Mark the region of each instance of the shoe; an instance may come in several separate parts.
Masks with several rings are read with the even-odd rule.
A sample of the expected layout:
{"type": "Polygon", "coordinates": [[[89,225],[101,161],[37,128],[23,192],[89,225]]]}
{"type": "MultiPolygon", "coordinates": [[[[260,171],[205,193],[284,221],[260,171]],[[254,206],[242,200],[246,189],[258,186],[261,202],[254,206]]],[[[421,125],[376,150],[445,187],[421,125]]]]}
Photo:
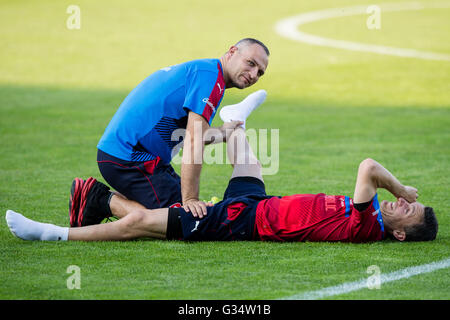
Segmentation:
{"type": "Polygon", "coordinates": [[[78,211],[80,204],[80,200],[82,189],[85,181],[79,178],[75,178],[72,183],[70,194],[69,203],[69,218],[70,226],[73,227],[77,227],[78,225],[77,221],[78,217],[78,211]]]}
{"type": "Polygon", "coordinates": [[[69,200],[69,218],[71,227],[80,227],[89,225],[98,224],[105,219],[112,216],[110,212],[109,208],[102,208],[99,200],[103,197],[109,197],[111,194],[108,187],[102,183],[91,177],[85,180],[76,177],[72,183],[70,199],[69,200]]]}

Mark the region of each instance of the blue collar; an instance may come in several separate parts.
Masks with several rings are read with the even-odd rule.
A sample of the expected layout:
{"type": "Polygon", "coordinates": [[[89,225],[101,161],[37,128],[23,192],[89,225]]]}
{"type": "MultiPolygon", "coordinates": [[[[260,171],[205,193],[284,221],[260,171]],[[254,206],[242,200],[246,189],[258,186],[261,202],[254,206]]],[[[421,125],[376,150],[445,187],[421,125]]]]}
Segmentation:
{"type": "Polygon", "coordinates": [[[383,221],[381,212],[380,207],[378,200],[378,194],[376,194],[373,200],[373,206],[377,213],[377,220],[380,226],[382,233],[382,238],[386,237],[385,236],[384,222],[383,221]]]}

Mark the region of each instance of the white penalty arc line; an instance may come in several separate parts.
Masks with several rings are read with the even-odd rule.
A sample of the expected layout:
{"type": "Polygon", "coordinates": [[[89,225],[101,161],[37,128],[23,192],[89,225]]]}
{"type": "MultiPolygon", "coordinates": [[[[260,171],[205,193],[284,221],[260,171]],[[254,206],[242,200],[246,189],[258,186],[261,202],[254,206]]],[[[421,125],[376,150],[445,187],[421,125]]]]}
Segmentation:
{"type": "MultiPolygon", "coordinates": [[[[437,53],[404,48],[399,48],[386,46],[367,44],[349,41],[332,39],[309,34],[298,29],[299,26],[313,22],[328,19],[363,14],[367,14],[368,4],[348,7],[328,9],[324,10],[309,12],[283,19],[276,23],[275,29],[278,34],[289,39],[319,46],[325,46],[354,51],[370,52],[380,54],[411,58],[417,58],[431,60],[450,61],[450,55],[441,53],[437,53]]],[[[379,5],[381,12],[388,12],[412,10],[421,10],[427,8],[450,8],[450,2],[434,2],[423,4],[419,2],[408,2],[406,3],[392,3],[379,5]]]]}
{"type": "MultiPolygon", "coordinates": [[[[305,292],[282,298],[279,300],[315,300],[348,293],[366,288],[368,288],[368,279],[362,279],[358,281],[345,283],[335,286],[323,288],[318,290],[305,292]]],[[[418,275],[432,272],[438,270],[450,267],[450,258],[447,259],[427,264],[407,268],[386,274],[380,274],[380,285],[390,282],[408,278],[418,275]]]]}

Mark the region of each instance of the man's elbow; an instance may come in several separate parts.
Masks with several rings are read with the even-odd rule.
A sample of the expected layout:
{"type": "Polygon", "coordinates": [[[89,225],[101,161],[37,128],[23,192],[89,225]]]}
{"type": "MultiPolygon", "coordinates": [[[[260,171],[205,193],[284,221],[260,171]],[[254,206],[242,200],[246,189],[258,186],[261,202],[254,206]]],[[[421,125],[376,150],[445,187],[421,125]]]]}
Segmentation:
{"type": "Polygon", "coordinates": [[[376,161],[370,158],[367,158],[360,163],[359,168],[359,173],[361,173],[371,177],[374,177],[376,174],[377,169],[379,165],[376,161]]]}

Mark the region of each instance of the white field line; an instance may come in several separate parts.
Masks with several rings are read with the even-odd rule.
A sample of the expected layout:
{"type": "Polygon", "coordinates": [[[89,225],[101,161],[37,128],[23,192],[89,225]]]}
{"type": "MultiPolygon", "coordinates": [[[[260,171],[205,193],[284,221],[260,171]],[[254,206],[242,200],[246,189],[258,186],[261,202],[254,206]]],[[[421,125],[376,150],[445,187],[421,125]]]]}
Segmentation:
{"type": "MultiPolygon", "coordinates": [[[[365,14],[369,5],[358,5],[349,7],[328,9],[324,10],[309,12],[283,19],[276,23],[275,28],[276,32],[282,36],[295,41],[303,42],[319,46],[325,46],[354,51],[373,52],[373,53],[411,58],[417,58],[429,60],[439,60],[450,61],[450,55],[446,54],[423,51],[412,49],[376,45],[332,39],[309,34],[298,29],[299,26],[309,23],[326,19],[356,15],[365,14]]],[[[411,2],[405,3],[398,3],[380,4],[381,13],[386,12],[413,10],[421,10],[427,8],[450,8],[450,2],[433,2],[427,3],[411,2]]]]}
{"type": "MultiPolygon", "coordinates": [[[[344,294],[366,288],[368,288],[368,279],[363,279],[353,282],[349,282],[334,286],[312,291],[297,294],[281,298],[281,300],[315,300],[338,295],[344,294]]],[[[427,264],[411,267],[410,267],[386,274],[380,274],[380,285],[390,282],[408,278],[418,275],[450,267],[450,258],[447,259],[427,264]]]]}

